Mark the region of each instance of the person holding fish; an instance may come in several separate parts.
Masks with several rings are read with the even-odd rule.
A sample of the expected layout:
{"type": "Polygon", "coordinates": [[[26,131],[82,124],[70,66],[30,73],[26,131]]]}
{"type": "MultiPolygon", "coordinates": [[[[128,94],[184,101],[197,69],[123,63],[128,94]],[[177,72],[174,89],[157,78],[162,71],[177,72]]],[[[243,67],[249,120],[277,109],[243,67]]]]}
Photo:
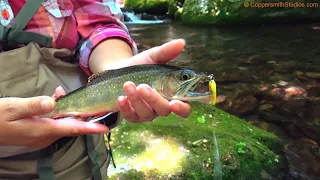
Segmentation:
{"type": "MultiPolygon", "coordinates": [[[[0,179],[59,179],[91,179],[98,180],[107,178],[107,170],[110,160],[109,152],[104,142],[103,134],[109,132],[112,125],[108,126],[98,123],[88,123],[86,117],[76,117],[66,120],[58,120],[45,116],[56,109],[56,101],[67,93],[86,84],[85,79],[106,70],[111,70],[141,64],[165,64],[179,55],[185,46],[185,41],[181,39],[173,40],[160,46],[138,53],[137,48],[122,20],[122,13],[112,0],[103,1],[89,0],[22,0],[18,1],[10,0],[0,0],[1,13],[1,37],[0,70],[1,74],[0,81],[0,114],[0,179]]],[[[138,84],[128,81],[123,84],[124,96],[120,96],[117,100],[115,112],[103,121],[117,121],[121,114],[126,120],[133,122],[151,121],[158,116],[166,116],[172,112],[181,117],[187,117],[191,112],[191,106],[187,103],[177,100],[170,101],[163,97],[146,84],[138,84]]]]}

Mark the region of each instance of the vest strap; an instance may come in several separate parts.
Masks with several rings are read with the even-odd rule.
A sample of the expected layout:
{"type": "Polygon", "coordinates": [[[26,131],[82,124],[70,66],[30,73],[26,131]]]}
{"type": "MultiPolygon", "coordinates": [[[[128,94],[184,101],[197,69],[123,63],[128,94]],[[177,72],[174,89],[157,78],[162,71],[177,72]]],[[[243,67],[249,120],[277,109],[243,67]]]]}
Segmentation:
{"type": "Polygon", "coordinates": [[[35,42],[46,47],[51,47],[52,39],[53,38],[49,37],[39,34],[31,32],[27,32],[22,30],[17,30],[10,28],[8,28],[4,26],[0,26],[0,40],[4,41],[6,41],[2,43],[6,43],[6,42],[11,45],[20,44],[27,44],[31,42],[35,42]]]}
{"type": "MultiPolygon", "coordinates": [[[[102,180],[101,173],[100,173],[99,156],[98,152],[95,149],[93,138],[92,134],[87,134],[86,137],[86,145],[88,156],[90,160],[91,166],[91,171],[93,178],[93,180],[102,180]]],[[[93,117],[91,117],[87,120],[89,120],[93,117]]]]}
{"type": "Polygon", "coordinates": [[[42,3],[46,1],[47,0],[27,0],[27,1],[23,7],[21,9],[16,17],[12,26],[12,29],[23,30],[27,24],[31,19],[37,11],[40,8],[42,3]]]}
{"type": "Polygon", "coordinates": [[[46,1],[47,0],[28,0],[22,8],[16,17],[13,23],[12,27],[6,27],[2,25],[0,25],[0,40],[2,41],[2,45],[4,50],[9,50],[14,48],[18,44],[27,44],[31,42],[35,42],[39,44],[47,47],[51,47],[52,39],[51,37],[46,36],[39,34],[31,32],[27,32],[23,31],[24,28],[34,15],[41,6],[42,3],[46,1]]]}
{"type": "Polygon", "coordinates": [[[52,157],[55,150],[53,145],[51,145],[47,148],[41,149],[40,152],[40,157],[38,161],[38,167],[37,167],[39,179],[42,180],[53,180],[55,179],[54,174],[52,168],[53,166],[52,157]]]}

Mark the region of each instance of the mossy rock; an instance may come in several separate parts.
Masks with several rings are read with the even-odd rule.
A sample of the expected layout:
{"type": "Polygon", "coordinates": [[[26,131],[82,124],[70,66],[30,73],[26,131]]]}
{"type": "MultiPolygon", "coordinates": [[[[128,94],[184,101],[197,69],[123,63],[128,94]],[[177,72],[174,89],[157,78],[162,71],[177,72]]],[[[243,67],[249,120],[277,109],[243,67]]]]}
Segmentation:
{"type": "Polygon", "coordinates": [[[167,117],[162,117],[158,118],[151,123],[132,123],[125,121],[113,131],[112,138],[112,147],[117,169],[109,168],[109,179],[214,179],[234,179],[238,180],[245,179],[265,179],[274,178],[282,175],[282,169],[284,162],[281,158],[282,147],[280,139],[274,135],[249,124],[242,120],[210,105],[206,105],[199,103],[192,103],[193,111],[191,115],[185,119],[180,118],[172,114],[167,117]]]}
{"type": "Polygon", "coordinates": [[[273,0],[272,3],[268,0],[209,0],[205,1],[191,0],[185,0],[181,17],[182,22],[186,24],[242,24],[265,23],[291,22],[304,21],[310,20],[311,21],[316,21],[320,16],[320,4],[318,0],[312,0],[308,1],[313,7],[301,7],[301,5],[307,6],[306,2],[302,4],[303,1],[291,0],[273,0]],[[299,8],[293,8],[299,6],[299,8]]]}
{"type": "Polygon", "coordinates": [[[168,0],[169,4],[167,15],[168,13],[169,17],[176,19],[180,19],[180,17],[183,7],[182,9],[184,2],[184,0],[168,0]]]}
{"type": "Polygon", "coordinates": [[[126,0],[124,5],[125,5],[126,8],[130,8],[131,9],[135,12],[140,13],[144,13],[160,15],[166,14],[168,12],[169,4],[169,0],[126,0]]]}

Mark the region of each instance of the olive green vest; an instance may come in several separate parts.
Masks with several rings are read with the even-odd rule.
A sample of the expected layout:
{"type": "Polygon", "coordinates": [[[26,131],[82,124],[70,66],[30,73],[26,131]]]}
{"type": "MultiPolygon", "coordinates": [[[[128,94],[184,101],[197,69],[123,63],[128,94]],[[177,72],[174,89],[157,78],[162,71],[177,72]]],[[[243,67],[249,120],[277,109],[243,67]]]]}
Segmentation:
{"type": "MultiPolygon", "coordinates": [[[[30,97],[44,95],[52,96],[57,86],[62,86],[68,92],[78,88],[87,83],[87,78],[84,72],[80,69],[75,52],[67,49],[57,49],[51,48],[52,38],[31,32],[27,32],[23,30],[27,24],[45,0],[28,0],[15,19],[12,27],[6,27],[0,24],[0,38],[4,52],[0,53],[0,96],[30,97]],[[16,44],[25,44],[26,46],[18,48],[16,44]]],[[[47,148],[39,150],[8,157],[0,158],[0,179],[42,179],[46,180],[61,179],[91,179],[98,180],[107,178],[107,170],[110,160],[111,150],[106,146],[103,135],[85,135],[85,136],[62,138],[47,148]]],[[[109,120],[102,121],[112,129],[121,117],[116,113],[107,118],[109,120]]],[[[108,134],[108,138],[110,141],[110,134],[108,134]]]]}

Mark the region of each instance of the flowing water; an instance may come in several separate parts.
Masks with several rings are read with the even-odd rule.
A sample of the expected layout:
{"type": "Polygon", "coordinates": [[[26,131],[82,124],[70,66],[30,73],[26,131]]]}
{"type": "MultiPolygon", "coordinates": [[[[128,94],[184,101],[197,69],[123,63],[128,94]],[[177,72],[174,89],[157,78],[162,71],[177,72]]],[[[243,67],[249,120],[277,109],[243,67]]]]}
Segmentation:
{"type": "Polygon", "coordinates": [[[274,133],[281,137],[287,148],[287,157],[290,164],[292,174],[298,173],[302,179],[311,179],[318,176],[320,168],[317,162],[320,158],[320,150],[319,146],[320,138],[320,107],[319,103],[320,91],[320,24],[280,25],[240,26],[226,26],[222,27],[210,26],[185,26],[175,22],[157,24],[153,23],[149,24],[131,22],[127,24],[129,30],[138,47],[140,52],[173,39],[184,38],[187,44],[183,53],[170,63],[176,65],[199,69],[214,74],[217,82],[218,102],[218,107],[247,121],[261,128],[274,133]],[[300,166],[304,166],[306,170],[301,170],[300,166]]]}

